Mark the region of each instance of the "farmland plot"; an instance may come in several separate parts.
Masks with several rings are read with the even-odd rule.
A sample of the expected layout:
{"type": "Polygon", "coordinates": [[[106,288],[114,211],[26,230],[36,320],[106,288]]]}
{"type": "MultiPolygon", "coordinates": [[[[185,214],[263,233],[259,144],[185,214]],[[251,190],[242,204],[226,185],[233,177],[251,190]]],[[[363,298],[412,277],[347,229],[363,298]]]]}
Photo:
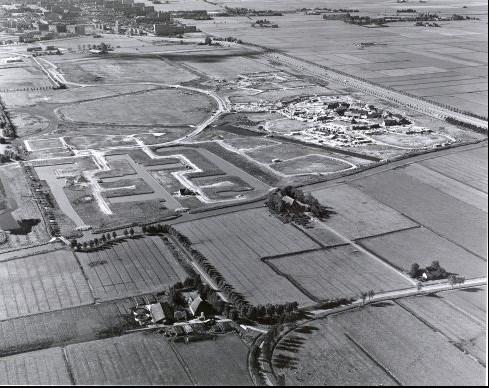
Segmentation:
{"type": "Polygon", "coordinates": [[[486,256],[487,214],[477,208],[455,198],[398,170],[393,170],[359,179],[354,181],[353,185],[379,201],[393,208],[433,231],[441,236],[446,238],[460,246],[481,257],[486,256]]]}
{"type": "Polygon", "coordinates": [[[73,385],[63,354],[62,348],[51,348],[51,349],[21,354],[4,358],[0,358],[0,383],[7,385],[73,385]]]}
{"type": "Polygon", "coordinates": [[[334,212],[326,222],[329,226],[348,237],[354,239],[366,237],[409,228],[416,226],[416,224],[393,209],[384,205],[353,187],[346,185],[338,185],[313,192],[313,194],[323,205],[331,207],[334,212]]]}
{"type": "Polygon", "coordinates": [[[74,380],[77,385],[166,385],[192,385],[192,383],[169,344],[160,334],[144,334],[138,333],[102,340],[70,345],[65,348],[68,360],[73,373],[74,380]]]}
{"type": "Polygon", "coordinates": [[[237,335],[227,335],[216,338],[215,342],[206,341],[196,342],[189,344],[175,343],[174,348],[190,371],[193,379],[199,385],[213,386],[214,385],[227,385],[248,386],[253,384],[250,378],[247,368],[247,357],[248,349],[237,335]]]}
{"type": "Polygon", "coordinates": [[[51,252],[0,262],[0,320],[76,306],[93,303],[93,299],[88,285],[73,254],[65,249],[51,252]]]}
{"type": "Polygon", "coordinates": [[[289,301],[297,301],[302,304],[310,301],[286,279],[276,273],[266,264],[260,260],[260,258],[302,251],[320,247],[304,234],[290,225],[283,224],[264,209],[254,209],[246,211],[219,216],[176,225],[177,229],[191,240],[196,248],[221,272],[225,279],[247,298],[253,304],[272,303],[279,303],[289,301]]]}
{"type": "Polygon", "coordinates": [[[405,173],[435,188],[440,191],[466,203],[486,212],[488,211],[488,206],[487,202],[488,198],[487,194],[456,180],[432,170],[419,164],[415,163],[408,166],[404,169],[405,173]]]}
{"type": "Polygon", "coordinates": [[[425,228],[415,228],[376,237],[367,238],[358,242],[363,246],[392,265],[406,272],[410,270],[411,265],[416,262],[422,267],[430,265],[432,261],[438,260],[441,266],[449,272],[464,276],[468,278],[486,276],[486,262],[479,257],[472,254],[462,248],[425,228]]]}
{"type": "Polygon", "coordinates": [[[373,305],[330,316],[314,322],[314,328],[307,330],[295,329],[280,341],[274,353],[274,363],[281,361],[280,356],[290,342],[294,351],[283,354],[282,360],[290,362],[292,367],[279,371],[286,374],[286,380],[324,384],[332,385],[337,384],[359,383],[371,385],[390,383],[388,377],[382,376],[375,366],[380,365],[383,370],[388,370],[397,385],[479,385],[484,383],[486,369],[470,356],[460,351],[444,337],[434,331],[406,310],[392,302],[380,302],[373,305]],[[323,381],[310,380],[318,376],[318,371],[325,376],[323,381]],[[300,331],[311,334],[302,335],[300,331]],[[353,366],[348,367],[351,361],[353,366]],[[345,375],[349,378],[346,382],[345,375]]]}
{"type": "Polygon", "coordinates": [[[372,289],[379,292],[411,287],[412,283],[394,270],[350,245],[345,245],[307,253],[303,253],[270,260],[269,263],[286,276],[308,295],[315,300],[320,300],[336,298],[357,296],[361,293],[372,289]]]}
{"type": "Polygon", "coordinates": [[[420,163],[424,166],[461,182],[476,189],[487,193],[488,181],[487,153],[484,161],[481,150],[487,150],[487,146],[479,149],[475,149],[451,154],[440,157],[427,160],[420,163]]]}
{"type": "Polygon", "coordinates": [[[399,304],[417,317],[428,323],[431,327],[445,335],[448,339],[474,356],[483,364],[485,364],[486,354],[486,320],[480,320],[468,314],[445,301],[444,293],[440,293],[435,296],[427,297],[418,297],[406,298],[398,300],[399,304]]]}
{"type": "Polygon", "coordinates": [[[285,375],[287,385],[327,386],[340,385],[363,385],[382,386],[397,385],[396,381],[391,378],[386,372],[355,345],[343,332],[343,328],[330,319],[316,321],[302,330],[296,330],[280,341],[275,349],[272,362],[276,372],[285,375]]]}
{"type": "Polygon", "coordinates": [[[160,237],[155,236],[143,238],[129,239],[116,242],[110,245],[92,252],[85,253],[81,252],[77,253],[86,274],[94,292],[94,297],[105,300],[130,296],[145,293],[160,291],[177,282],[185,280],[186,274],[166,245],[160,237]]]}
{"type": "Polygon", "coordinates": [[[447,303],[453,304],[456,308],[464,310],[468,314],[481,321],[486,320],[487,304],[487,286],[484,287],[463,289],[451,291],[440,294],[447,303]]]}
{"type": "Polygon", "coordinates": [[[134,327],[136,324],[129,310],[129,306],[134,305],[134,301],[126,300],[81,306],[23,317],[8,320],[0,321],[0,357],[16,353],[36,350],[48,347],[61,346],[71,342],[88,341],[118,335],[125,329],[134,327]]]}

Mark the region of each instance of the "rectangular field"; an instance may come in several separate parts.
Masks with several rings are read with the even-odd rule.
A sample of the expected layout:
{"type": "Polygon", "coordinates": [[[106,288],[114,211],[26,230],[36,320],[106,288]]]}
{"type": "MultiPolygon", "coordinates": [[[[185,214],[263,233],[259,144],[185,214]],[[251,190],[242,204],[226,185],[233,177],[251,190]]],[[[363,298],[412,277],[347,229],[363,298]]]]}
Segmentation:
{"type": "Polygon", "coordinates": [[[0,383],[7,385],[68,385],[73,385],[63,354],[62,348],[52,348],[50,349],[21,354],[4,358],[0,358],[0,383]]]}
{"type": "Polygon", "coordinates": [[[487,146],[466,151],[459,152],[437,158],[427,160],[420,163],[424,166],[447,176],[476,189],[488,193],[488,188],[487,146]]]}
{"type": "Polygon", "coordinates": [[[387,302],[374,305],[345,314],[340,314],[330,318],[339,324],[342,330],[336,334],[341,335],[346,332],[372,358],[389,370],[399,383],[403,385],[431,385],[434,381],[438,385],[480,385],[484,380],[485,368],[472,358],[458,349],[445,338],[437,333],[411,314],[396,304],[387,302]]]}
{"type": "Polygon", "coordinates": [[[132,296],[139,294],[160,291],[177,282],[185,280],[186,274],[171,252],[159,236],[121,240],[113,243],[109,246],[87,253],[78,252],[77,255],[83,267],[96,298],[104,300],[132,296]]]}
{"type": "Polygon", "coordinates": [[[412,287],[412,283],[408,279],[391,268],[362,252],[350,245],[346,245],[312,252],[287,256],[267,261],[269,264],[289,279],[308,296],[318,301],[326,299],[357,296],[362,292],[372,290],[379,292],[412,287]]]}
{"type": "Polygon", "coordinates": [[[331,319],[317,321],[304,327],[304,334],[294,333],[279,343],[274,352],[273,365],[277,373],[285,374],[287,381],[291,385],[324,386],[360,386],[364,384],[375,386],[392,386],[399,385],[384,370],[356,346],[343,332],[343,328],[331,319]]]}
{"type": "Polygon", "coordinates": [[[343,184],[337,186],[329,187],[312,193],[323,205],[331,207],[334,212],[327,221],[328,225],[340,233],[352,239],[356,239],[409,228],[416,226],[414,222],[405,217],[397,211],[379,202],[357,189],[348,185],[343,184]]]}
{"type": "Polygon", "coordinates": [[[134,301],[126,299],[115,302],[108,302],[71,308],[7,320],[0,322],[0,357],[21,352],[33,351],[47,347],[62,346],[72,342],[87,341],[99,339],[109,336],[119,335],[124,329],[133,328],[136,324],[128,308],[134,305],[134,301]]]}
{"type": "Polygon", "coordinates": [[[442,192],[431,186],[399,170],[392,170],[353,181],[353,185],[375,199],[400,212],[439,235],[481,257],[486,257],[487,214],[479,209],[442,192]]]}
{"type": "Polygon", "coordinates": [[[291,225],[282,223],[265,209],[253,209],[240,212],[213,217],[176,225],[177,229],[191,240],[196,248],[221,272],[225,279],[249,300],[252,304],[279,303],[290,301],[297,301],[301,304],[311,302],[286,279],[276,273],[266,264],[262,262],[261,258],[319,248],[317,244],[291,225]]]}
{"type": "Polygon", "coordinates": [[[248,349],[238,336],[234,335],[228,335],[217,338],[211,342],[207,341],[195,342],[190,344],[176,343],[172,346],[179,355],[190,372],[194,381],[199,385],[212,386],[228,385],[245,386],[253,385],[247,367],[247,359],[248,349]]]}
{"type": "Polygon", "coordinates": [[[0,320],[44,312],[93,303],[93,299],[89,287],[75,258],[71,252],[66,250],[59,250],[46,253],[0,262],[0,320]]]}
{"type": "Polygon", "coordinates": [[[445,292],[438,294],[447,302],[453,304],[456,308],[464,310],[468,314],[481,321],[487,320],[487,286],[484,287],[470,288],[445,292]]]}
{"type": "Polygon", "coordinates": [[[359,244],[399,269],[408,272],[412,264],[416,262],[422,267],[429,265],[435,260],[439,261],[441,266],[449,272],[469,278],[487,276],[486,262],[479,257],[474,255],[453,243],[425,228],[414,228],[416,229],[405,230],[381,236],[368,238],[360,241],[359,244]]]}
{"type": "Polygon", "coordinates": [[[442,292],[431,297],[416,297],[406,298],[398,300],[399,304],[414,315],[419,318],[444,335],[457,346],[472,354],[480,363],[485,364],[486,356],[486,320],[480,320],[451,304],[446,302],[442,292]]]}
{"type": "Polygon", "coordinates": [[[65,350],[68,361],[71,367],[75,384],[80,385],[192,385],[192,383],[169,344],[162,335],[136,333],[107,339],[66,346],[65,350]]]}

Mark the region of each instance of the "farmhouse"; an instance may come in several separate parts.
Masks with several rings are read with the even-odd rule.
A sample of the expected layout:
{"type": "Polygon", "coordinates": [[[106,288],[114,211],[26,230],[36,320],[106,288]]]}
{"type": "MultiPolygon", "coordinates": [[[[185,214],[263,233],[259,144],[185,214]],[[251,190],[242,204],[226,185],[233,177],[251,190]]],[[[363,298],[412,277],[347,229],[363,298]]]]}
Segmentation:
{"type": "Polygon", "coordinates": [[[203,314],[204,316],[208,316],[212,315],[213,311],[212,306],[207,302],[203,300],[202,300],[200,296],[199,296],[193,300],[189,307],[190,311],[191,312],[193,316],[200,316],[203,314]]]}

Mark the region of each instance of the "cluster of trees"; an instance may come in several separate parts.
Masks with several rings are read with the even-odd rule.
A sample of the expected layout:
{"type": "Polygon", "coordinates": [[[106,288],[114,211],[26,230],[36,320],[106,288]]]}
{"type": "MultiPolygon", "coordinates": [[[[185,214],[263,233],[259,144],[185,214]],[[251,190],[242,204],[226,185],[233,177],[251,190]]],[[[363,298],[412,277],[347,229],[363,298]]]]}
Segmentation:
{"type": "Polygon", "coordinates": [[[473,124],[458,120],[452,117],[446,117],[445,121],[453,125],[464,128],[469,129],[475,132],[482,133],[487,133],[487,129],[473,124]]]}
{"type": "MultiPolygon", "coordinates": [[[[80,251],[92,250],[103,246],[109,242],[118,238],[117,232],[113,231],[112,233],[108,233],[104,234],[99,238],[95,238],[88,241],[84,241],[83,243],[79,242],[75,239],[70,240],[70,245],[72,249],[80,251]]],[[[124,229],[123,233],[124,237],[134,237],[135,233],[134,228],[124,229]]]]}
{"type": "Polygon", "coordinates": [[[361,293],[362,302],[364,305],[366,301],[370,301],[374,296],[375,294],[374,290],[369,290],[369,291],[361,293]]]}
{"type": "Polygon", "coordinates": [[[351,304],[355,301],[355,297],[347,298],[344,297],[342,298],[326,299],[321,302],[318,307],[322,309],[330,309],[338,307],[343,305],[347,305],[351,304]]]}
{"type": "Polygon", "coordinates": [[[310,193],[305,194],[301,189],[290,186],[285,186],[287,187],[279,188],[270,192],[267,199],[266,204],[270,209],[278,214],[284,215],[293,213],[298,214],[303,214],[306,209],[312,213],[316,217],[320,219],[324,219],[329,217],[331,213],[331,209],[320,204],[318,200],[310,193]],[[295,199],[296,203],[291,205],[284,201],[284,197],[289,197],[295,199]]]}
{"type": "Polygon", "coordinates": [[[425,268],[421,268],[418,263],[413,263],[409,272],[410,276],[415,279],[419,279],[423,281],[426,280],[432,280],[443,279],[448,278],[449,274],[444,268],[440,266],[439,261],[436,260],[430,265],[425,268]]]}
{"type": "Polygon", "coordinates": [[[8,138],[15,138],[17,134],[17,131],[15,126],[12,122],[9,111],[7,109],[3,101],[0,98],[0,128],[3,135],[4,136],[8,138]]]}

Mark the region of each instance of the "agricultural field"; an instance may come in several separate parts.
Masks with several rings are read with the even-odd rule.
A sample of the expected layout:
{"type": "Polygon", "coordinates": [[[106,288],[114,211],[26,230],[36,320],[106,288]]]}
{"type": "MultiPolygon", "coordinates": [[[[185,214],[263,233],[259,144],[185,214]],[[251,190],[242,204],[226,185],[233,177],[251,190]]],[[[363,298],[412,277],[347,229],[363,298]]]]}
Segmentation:
{"type": "Polygon", "coordinates": [[[152,292],[160,292],[179,281],[183,281],[187,276],[186,272],[159,236],[128,239],[110,243],[107,247],[103,247],[91,252],[76,252],[95,296],[99,300],[107,300],[114,299],[152,292]]]}
{"type": "Polygon", "coordinates": [[[457,346],[474,356],[481,364],[485,366],[486,360],[486,319],[480,320],[454,305],[445,301],[444,293],[439,293],[426,298],[422,297],[415,297],[402,299],[398,301],[399,305],[445,336],[457,346]]]}
{"type": "Polygon", "coordinates": [[[474,288],[457,290],[453,291],[445,292],[442,294],[444,301],[455,306],[455,308],[462,309],[469,315],[480,321],[486,320],[487,310],[487,286],[474,288]]]}
{"type": "Polygon", "coordinates": [[[381,292],[412,287],[413,283],[395,270],[366,253],[361,251],[350,245],[343,245],[322,250],[286,256],[266,261],[270,265],[286,277],[311,298],[316,301],[346,297],[358,297],[361,293],[371,290],[381,292]]]}
{"type": "Polygon", "coordinates": [[[120,384],[139,385],[247,385],[251,383],[246,366],[247,349],[238,337],[232,336],[219,337],[214,341],[209,341],[186,344],[172,343],[159,334],[136,333],[108,339],[67,346],[65,349],[68,361],[73,371],[74,380],[76,384],[107,384],[116,385],[120,384]]]}
{"type": "Polygon", "coordinates": [[[69,308],[65,309],[6,320],[0,322],[0,357],[21,352],[33,351],[49,347],[60,346],[79,341],[88,341],[118,335],[127,329],[133,328],[137,325],[130,314],[129,307],[134,305],[134,301],[123,299],[116,302],[108,302],[69,308]]]}
{"type": "Polygon", "coordinates": [[[0,381],[6,385],[72,385],[69,371],[61,348],[51,348],[49,349],[16,355],[8,357],[0,358],[0,381]]]}
{"type": "Polygon", "coordinates": [[[93,303],[93,298],[88,284],[75,258],[71,252],[66,250],[57,250],[0,262],[0,320],[6,319],[93,303]]]}
{"type": "Polygon", "coordinates": [[[449,385],[481,385],[485,378],[485,368],[469,355],[462,352],[445,337],[438,333],[400,306],[393,302],[378,302],[367,307],[359,308],[318,320],[292,331],[279,342],[274,353],[273,362],[276,373],[284,374],[287,383],[336,385],[341,384],[356,384],[375,385],[379,384],[414,385],[432,384],[449,385]]]}
{"type": "Polygon", "coordinates": [[[68,361],[71,367],[75,384],[80,385],[102,385],[106,384],[149,385],[159,384],[166,385],[190,385],[192,382],[176,356],[169,343],[161,335],[154,334],[137,333],[113,338],[70,345],[65,348],[68,361]]]}
{"type": "Polygon", "coordinates": [[[312,193],[323,205],[331,208],[333,213],[327,221],[327,225],[338,232],[352,239],[362,238],[410,228],[418,225],[404,216],[399,212],[389,207],[366,194],[356,188],[349,185],[342,184],[315,191],[312,193]]]}
{"type": "Polygon", "coordinates": [[[405,173],[401,170],[388,171],[356,180],[351,185],[378,201],[405,215],[419,224],[462,247],[481,258],[486,256],[487,213],[461,200],[440,191],[435,187],[405,173]]]}
{"type": "Polygon", "coordinates": [[[487,276],[487,262],[481,258],[471,253],[459,246],[425,228],[422,227],[396,232],[360,240],[359,244],[398,269],[406,273],[410,270],[412,264],[417,263],[423,268],[431,264],[433,260],[438,260],[441,266],[449,272],[468,278],[473,278],[487,276]]]}
{"type": "Polygon", "coordinates": [[[12,65],[4,65],[0,64],[1,75],[0,78],[0,91],[5,92],[9,91],[30,90],[44,88],[50,89],[53,85],[45,74],[40,70],[32,59],[28,58],[24,58],[22,63],[16,63],[12,65]]]}
{"type": "Polygon", "coordinates": [[[260,259],[318,248],[319,246],[307,237],[304,233],[290,225],[282,223],[264,209],[253,209],[245,211],[193,221],[188,223],[177,224],[176,228],[191,240],[195,249],[199,250],[222,274],[227,281],[252,304],[281,303],[289,301],[296,301],[302,304],[311,303],[309,299],[298,290],[285,278],[274,271],[260,259]]]}

